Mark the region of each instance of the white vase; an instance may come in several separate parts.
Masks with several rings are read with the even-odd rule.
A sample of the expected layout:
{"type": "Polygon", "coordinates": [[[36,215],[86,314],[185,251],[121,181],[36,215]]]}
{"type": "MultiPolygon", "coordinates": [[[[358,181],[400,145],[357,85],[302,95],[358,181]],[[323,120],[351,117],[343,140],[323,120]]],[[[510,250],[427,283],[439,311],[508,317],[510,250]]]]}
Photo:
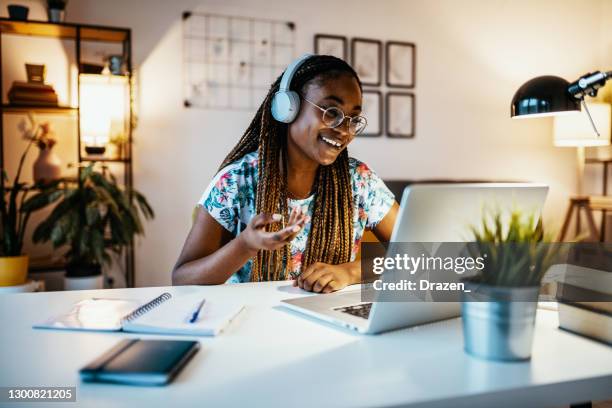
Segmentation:
{"type": "Polygon", "coordinates": [[[33,166],[33,176],[35,182],[48,182],[61,178],[61,161],[59,158],[51,148],[44,148],[39,150],[39,155],[33,166]]]}
{"type": "Polygon", "coordinates": [[[64,290],[84,290],[99,289],[103,289],[103,275],[102,274],[98,275],[79,277],[64,277],[64,290]]]}

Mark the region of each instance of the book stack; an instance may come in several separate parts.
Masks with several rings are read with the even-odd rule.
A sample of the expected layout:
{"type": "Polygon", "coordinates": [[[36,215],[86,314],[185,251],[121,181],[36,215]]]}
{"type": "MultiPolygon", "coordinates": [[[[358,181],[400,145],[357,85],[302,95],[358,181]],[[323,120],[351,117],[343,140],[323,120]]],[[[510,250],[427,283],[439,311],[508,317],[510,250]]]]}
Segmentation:
{"type": "Polygon", "coordinates": [[[612,295],[588,288],[573,285],[565,283],[558,283],[557,295],[559,315],[559,327],[565,330],[611,345],[612,345],[612,295]]]}
{"type": "Polygon", "coordinates": [[[52,86],[43,83],[33,82],[14,81],[10,89],[8,95],[9,103],[16,105],[54,106],[58,106],[58,98],[56,93],[52,86]]]}

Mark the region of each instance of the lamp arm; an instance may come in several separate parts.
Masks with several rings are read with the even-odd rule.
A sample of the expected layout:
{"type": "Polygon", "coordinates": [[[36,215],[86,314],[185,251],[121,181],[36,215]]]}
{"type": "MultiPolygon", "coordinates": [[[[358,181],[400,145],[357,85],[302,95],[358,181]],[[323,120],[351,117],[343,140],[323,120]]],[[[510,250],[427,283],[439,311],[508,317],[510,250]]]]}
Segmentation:
{"type": "Polygon", "coordinates": [[[587,95],[594,97],[597,95],[598,89],[604,85],[608,79],[612,78],[612,71],[594,71],[596,72],[589,73],[582,76],[577,80],[569,84],[568,91],[575,99],[582,99],[587,95]]]}
{"type": "Polygon", "coordinates": [[[581,101],[586,111],[587,115],[595,133],[596,133],[597,137],[599,137],[601,136],[592,117],[588,108],[588,106],[585,101],[583,97],[581,100],[581,101]]]}

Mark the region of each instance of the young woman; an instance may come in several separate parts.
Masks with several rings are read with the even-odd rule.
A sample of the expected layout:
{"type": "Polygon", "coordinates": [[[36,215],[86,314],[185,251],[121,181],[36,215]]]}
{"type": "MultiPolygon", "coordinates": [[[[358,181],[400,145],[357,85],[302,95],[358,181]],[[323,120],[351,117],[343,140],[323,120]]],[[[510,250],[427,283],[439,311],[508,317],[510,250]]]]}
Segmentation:
{"type": "Polygon", "coordinates": [[[343,60],[330,56],[304,56],[294,62],[275,82],[244,135],[225,159],[199,202],[195,220],[172,274],[173,284],[219,284],[227,282],[238,282],[294,279],[294,285],[306,290],[327,293],[361,281],[360,262],[355,260],[364,230],[371,229],[380,241],[389,242],[398,207],[392,194],[377,175],[364,163],[348,156],[347,145],[366,127],[366,119],[360,116],[362,95],[361,83],[355,71],[343,60]]]}

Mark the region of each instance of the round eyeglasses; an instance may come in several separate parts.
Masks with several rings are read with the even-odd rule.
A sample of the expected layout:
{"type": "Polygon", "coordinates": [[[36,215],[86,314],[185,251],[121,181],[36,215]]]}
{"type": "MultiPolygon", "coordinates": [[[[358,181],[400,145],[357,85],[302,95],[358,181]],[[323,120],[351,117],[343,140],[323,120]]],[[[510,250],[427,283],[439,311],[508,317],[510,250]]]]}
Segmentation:
{"type": "Polygon", "coordinates": [[[342,110],[333,106],[328,108],[324,108],[318,105],[304,97],[301,97],[306,101],[315,107],[322,111],[322,122],[330,128],[336,128],[342,125],[347,118],[348,120],[348,130],[351,135],[357,135],[363,132],[367,125],[367,119],[362,116],[355,116],[351,117],[344,114],[342,110]]]}

